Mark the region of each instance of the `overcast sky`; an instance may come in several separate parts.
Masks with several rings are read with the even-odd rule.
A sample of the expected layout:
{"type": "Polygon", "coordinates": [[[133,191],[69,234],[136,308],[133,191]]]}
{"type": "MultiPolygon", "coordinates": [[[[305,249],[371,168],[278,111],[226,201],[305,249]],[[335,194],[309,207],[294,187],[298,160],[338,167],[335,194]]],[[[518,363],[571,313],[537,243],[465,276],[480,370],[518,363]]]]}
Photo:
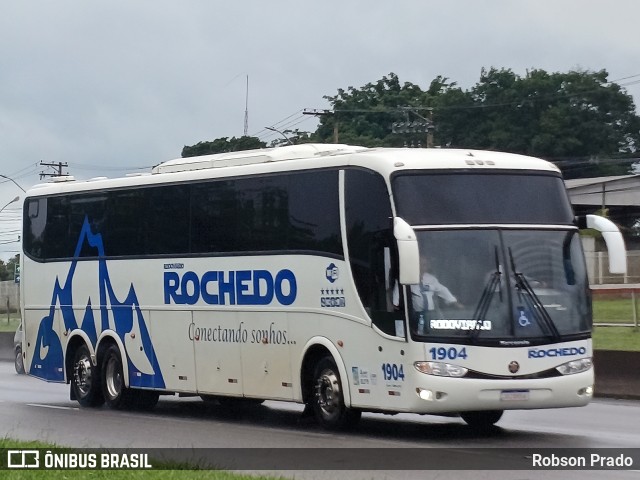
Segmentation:
{"type": "MultiPolygon", "coordinates": [[[[313,131],[317,123],[313,117],[300,115],[304,108],[328,108],[324,95],[335,95],[338,88],[360,87],[391,72],[425,89],[438,74],[449,78],[465,89],[477,83],[482,67],[510,68],[520,76],[532,67],[554,72],[607,69],[610,80],[623,84],[638,104],[640,97],[639,33],[640,3],[636,0],[593,1],[589,0],[324,0],[318,3],[288,0],[44,0],[0,0],[0,175],[10,176],[25,188],[39,182],[40,162],[68,162],[68,172],[79,178],[123,175],[179,156],[183,146],[220,137],[243,135],[247,75],[249,80],[248,133],[270,142],[276,135],[264,130],[265,125],[313,131]]],[[[18,250],[12,220],[19,214],[17,201],[0,214],[0,259],[18,250]]],[[[11,182],[0,183],[0,208],[22,192],[11,182]]]]}

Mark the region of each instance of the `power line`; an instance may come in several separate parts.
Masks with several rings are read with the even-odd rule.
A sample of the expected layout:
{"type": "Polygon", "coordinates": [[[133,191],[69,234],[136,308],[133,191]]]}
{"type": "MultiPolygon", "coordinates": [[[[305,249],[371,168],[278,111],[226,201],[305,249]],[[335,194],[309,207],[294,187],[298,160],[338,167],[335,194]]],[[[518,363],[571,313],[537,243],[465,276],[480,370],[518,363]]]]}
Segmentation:
{"type": "Polygon", "coordinates": [[[270,139],[275,138],[278,134],[273,132],[281,131],[285,132],[290,131],[294,127],[303,123],[309,120],[300,110],[296,112],[270,126],[264,128],[253,136],[255,136],[266,142],[270,139]]]}
{"type": "Polygon", "coordinates": [[[62,167],[68,167],[67,162],[48,163],[41,161],[39,165],[46,167],[50,167],[54,169],[54,173],[46,173],[43,171],[40,172],[40,179],[48,177],[56,177],[65,176],[69,174],[63,174],[62,167]]]}
{"type": "MultiPolygon", "coordinates": [[[[285,122],[292,117],[300,114],[301,110],[297,110],[297,111],[277,122],[270,125],[272,127],[279,128],[279,130],[284,122],[285,122]]],[[[256,137],[260,137],[260,135],[268,131],[266,128],[262,128],[262,129],[255,133],[250,136],[256,137]]],[[[267,134],[271,136],[271,133],[267,134]]]]}

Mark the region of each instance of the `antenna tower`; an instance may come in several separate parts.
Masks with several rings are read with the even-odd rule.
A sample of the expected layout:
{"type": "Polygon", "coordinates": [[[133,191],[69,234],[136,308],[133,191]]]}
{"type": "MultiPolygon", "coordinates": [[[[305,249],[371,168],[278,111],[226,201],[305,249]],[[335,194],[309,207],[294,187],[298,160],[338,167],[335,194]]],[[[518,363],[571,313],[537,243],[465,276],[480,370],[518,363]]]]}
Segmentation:
{"type": "Polygon", "coordinates": [[[246,77],[246,90],[245,105],[244,126],[244,136],[246,137],[248,134],[248,97],[249,83],[248,74],[246,77]]]}

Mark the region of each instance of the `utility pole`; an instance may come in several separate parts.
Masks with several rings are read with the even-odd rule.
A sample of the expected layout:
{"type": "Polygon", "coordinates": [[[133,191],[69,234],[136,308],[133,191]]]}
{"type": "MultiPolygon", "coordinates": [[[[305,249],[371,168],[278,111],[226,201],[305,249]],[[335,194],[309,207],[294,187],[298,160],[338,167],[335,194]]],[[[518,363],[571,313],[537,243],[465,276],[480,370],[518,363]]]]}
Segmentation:
{"type": "Polygon", "coordinates": [[[63,173],[62,168],[68,166],[67,162],[48,163],[41,161],[40,165],[44,167],[50,167],[54,169],[56,173],[46,173],[43,171],[39,174],[41,180],[46,177],[54,177],[67,176],[69,173],[63,173]]]}
{"type": "Polygon", "coordinates": [[[318,117],[330,115],[334,116],[333,138],[333,142],[336,144],[339,143],[339,139],[338,122],[336,112],[328,110],[309,109],[305,109],[302,113],[305,115],[313,115],[318,117]]]}
{"type": "Polygon", "coordinates": [[[433,121],[433,109],[429,107],[429,118],[425,118],[417,112],[417,108],[407,106],[397,108],[405,112],[406,122],[394,122],[392,125],[392,133],[397,134],[409,134],[426,133],[426,148],[433,148],[433,131],[436,129],[433,121]],[[411,113],[418,117],[421,120],[410,121],[409,117],[409,113],[411,113]]]}

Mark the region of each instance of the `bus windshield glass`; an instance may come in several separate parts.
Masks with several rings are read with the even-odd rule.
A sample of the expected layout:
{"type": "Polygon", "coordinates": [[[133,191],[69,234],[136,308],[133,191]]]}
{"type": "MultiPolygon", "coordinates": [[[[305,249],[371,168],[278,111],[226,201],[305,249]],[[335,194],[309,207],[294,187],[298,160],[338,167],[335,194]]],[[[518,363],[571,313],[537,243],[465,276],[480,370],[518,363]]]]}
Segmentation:
{"type": "Polygon", "coordinates": [[[433,337],[467,340],[471,343],[494,343],[501,340],[503,345],[511,345],[513,340],[525,339],[540,342],[558,341],[590,333],[591,328],[589,292],[587,278],[579,236],[576,230],[546,231],[524,230],[466,230],[418,231],[421,260],[421,284],[406,287],[410,326],[414,338],[427,340],[433,337]]]}
{"type": "Polygon", "coordinates": [[[412,225],[457,224],[573,224],[573,216],[562,179],[554,174],[524,172],[520,173],[497,173],[493,171],[480,173],[400,173],[393,178],[393,193],[399,216],[412,225]]]}

